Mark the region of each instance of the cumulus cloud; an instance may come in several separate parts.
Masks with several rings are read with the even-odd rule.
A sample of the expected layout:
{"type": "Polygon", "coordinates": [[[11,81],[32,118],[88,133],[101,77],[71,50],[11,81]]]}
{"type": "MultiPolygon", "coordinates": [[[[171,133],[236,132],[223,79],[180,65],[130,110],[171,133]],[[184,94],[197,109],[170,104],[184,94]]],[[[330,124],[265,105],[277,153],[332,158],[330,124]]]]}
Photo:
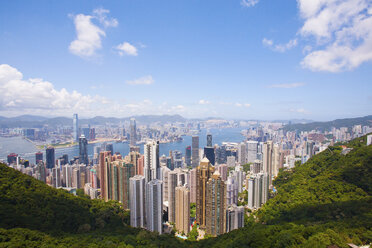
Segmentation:
{"type": "Polygon", "coordinates": [[[97,96],[84,95],[76,91],[70,92],[63,88],[60,90],[55,89],[52,83],[39,78],[24,79],[22,73],[12,66],[3,63],[0,67],[0,108],[4,109],[24,112],[37,110],[62,112],[67,111],[81,111],[86,110],[98,103],[103,104],[106,102],[103,97],[97,96]]]}
{"type": "Polygon", "coordinates": [[[126,54],[129,55],[133,56],[137,56],[138,55],[136,47],[127,42],[123,42],[123,43],[116,46],[116,50],[117,49],[120,56],[122,56],[126,54]]]}
{"type": "Polygon", "coordinates": [[[242,6],[247,7],[252,7],[258,3],[260,1],[258,0],[241,0],[241,2],[240,2],[242,6]]]}
{"type": "Polygon", "coordinates": [[[102,48],[102,37],[105,37],[106,35],[104,28],[111,27],[115,27],[118,25],[118,21],[116,19],[106,17],[110,10],[106,10],[101,8],[93,10],[93,15],[89,15],[79,14],[72,16],[73,18],[76,31],[76,39],[70,43],[69,51],[74,54],[83,57],[90,57],[94,55],[97,50],[102,48]],[[100,26],[94,23],[93,24],[93,20],[97,20],[100,26]]]}
{"type": "Polygon", "coordinates": [[[364,63],[372,60],[372,2],[369,0],[297,0],[300,16],[303,20],[303,24],[296,34],[296,38],[283,45],[275,45],[272,40],[265,38],[262,41],[263,45],[275,51],[284,52],[296,46],[300,37],[304,43],[303,52],[305,56],[301,62],[302,67],[315,71],[339,72],[354,69],[364,63]]]}
{"type": "Polygon", "coordinates": [[[145,76],[134,80],[130,80],[126,81],[127,84],[134,85],[150,85],[154,83],[154,81],[151,75],[147,75],[149,76],[145,76]]]}
{"type": "Polygon", "coordinates": [[[268,47],[274,51],[279,52],[284,52],[291,49],[296,46],[298,45],[297,39],[290,40],[288,43],[284,44],[277,44],[275,45],[273,41],[269,39],[265,38],[262,41],[263,45],[267,46],[268,47]]]}
{"type": "MultiPolygon", "coordinates": [[[[94,96],[86,95],[76,91],[69,91],[66,89],[57,89],[52,83],[42,79],[24,78],[22,73],[12,66],[5,64],[0,64],[0,114],[11,116],[31,113],[36,115],[69,116],[73,113],[78,113],[84,116],[95,116],[99,115],[108,116],[116,116],[120,117],[133,115],[146,114],[170,114],[189,113],[190,109],[183,105],[173,105],[165,102],[157,105],[148,99],[131,101],[121,100],[116,100],[97,95],[94,96]]],[[[193,111],[200,111],[196,107],[193,111]]]]}
{"type": "Polygon", "coordinates": [[[288,84],[274,84],[269,86],[269,88],[287,88],[285,89],[294,88],[301,87],[305,85],[305,83],[292,83],[288,84]]]}
{"type": "Polygon", "coordinates": [[[98,8],[92,11],[94,15],[98,20],[105,28],[110,27],[114,27],[118,26],[118,22],[117,19],[108,17],[108,15],[110,12],[109,10],[101,8],[98,8]]]}
{"type": "Polygon", "coordinates": [[[211,103],[209,101],[202,99],[201,100],[200,99],[198,103],[202,105],[205,105],[211,103]]]}
{"type": "Polygon", "coordinates": [[[298,33],[305,37],[314,37],[317,48],[305,56],[301,64],[305,68],[315,71],[322,71],[337,72],[354,69],[363,63],[372,60],[372,3],[368,0],[320,0],[314,1],[298,0],[298,4],[301,16],[304,20],[304,24],[298,33]]]}

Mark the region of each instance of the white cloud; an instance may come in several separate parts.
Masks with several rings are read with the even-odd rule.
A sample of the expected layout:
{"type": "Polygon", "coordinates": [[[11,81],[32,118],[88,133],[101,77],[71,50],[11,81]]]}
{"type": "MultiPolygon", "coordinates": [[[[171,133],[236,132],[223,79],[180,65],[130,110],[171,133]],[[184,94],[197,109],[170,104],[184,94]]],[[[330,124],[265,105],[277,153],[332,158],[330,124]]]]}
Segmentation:
{"type": "Polygon", "coordinates": [[[304,24],[298,33],[305,37],[314,37],[317,48],[307,55],[300,64],[305,68],[315,71],[321,71],[338,72],[346,70],[351,70],[358,67],[363,63],[372,60],[372,15],[371,11],[372,5],[371,0],[298,0],[298,4],[301,16],[304,20],[304,24]]]}
{"type": "Polygon", "coordinates": [[[116,27],[118,26],[118,22],[117,19],[113,18],[108,18],[108,16],[107,16],[110,12],[111,11],[101,8],[100,8],[93,10],[93,12],[94,15],[105,28],[108,27],[116,27]]]}
{"type": "Polygon", "coordinates": [[[272,46],[273,45],[273,41],[266,38],[265,37],[262,41],[263,45],[268,46],[272,46]]]}
{"type": "Polygon", "coordinates": [[[40,110],[44,112],[56,112],[56,113],[68,111],[83,111],[95,106],[96,103],[103,104],[105,99],[103,97],[97,96],[84,95],[76,91],[69,92],[63,88],[60,90],[55,89],[52,83],[43,80],[39,78],[33,79],[23,79],[23,75],[17,69],[6,64],[2,64],[0,67],[0,109],[4,109],[25,112],[29,111],[34,113],[34,110],[40,110]]]}
{"type": "Polygon", "coordinates": [[[291,40],[286,44],[275,45],[272,40],[265,38],[262,41],[263,45],[275,51],[284,52],[296,46],[298,42],[298,37],[304,38],[301,40],[306,43],[303,48],[303,52],[305,56],[301,62],[302,67],[315,71],[320,71],[337,72],[354,69],[364,63],[372,60],[372,4],[371,0],[297,0],[299,12],[304,23],[297,33],[297,38],[291,40]]]}
{"type": "Polygon", "coordinates": [[[241,2],[240,2],[242,6],[247,7],[252,7],[258,3],[260,1],[258,0],[241,0],[241,2]]]}
{"type": "Polygon", "coordinates": [[[92,22],[95,18],[104,28],[111,27],[116,27],[118,24],[117,20],[112,18],[110,19],[106,18],[109,11],[101,8],[102,9],[96,9],[93,11],[93,15],[89,15],[79,14],[73,17],[74,22],[77,36],[75,40],[71,42],[69,47],[69,51],[74,54],[83,57],[90,57],[94,55],[97,50],[102,48],[102,44],[101,39],[106,36],[105,30],[92,22]]]}
{"type": "Polygon", "coordinates": [[[238,107],[244,107],[248,108],[251,107],[251,104],[245,103],[237,103],[239,102],[235,103],[235,106],[238,107]]]}
{"type": "Polygon", "coordinates": [[[53,84],[42,79],[25,79],[20,71],[10,65],[4,64],[0,64],[0,115],[12,116],[31,113],[36,115],[49,116],[70,116],[74,113],[78,113],[83,116],[91,117],[99,115],[120,117],[133,115],[162,114],[177,114],[182,113],[187,115],[191,110],[198,114],[199,108],[192,110],[183,105],[173,105],[163,102],[157,105],[147,98],[141,101],[128,102],[124,100],[115,100],[111,98],[106,98],[98,95],[92,96],[83,94],[76,91],[69,91],[63,88],[59,90],[53,84]]]}
{"type": "Polygon", "coordinates": [[[201,100],[200,99],[198,103],[202,105],[206,105],[210,103],[209,101],[202,99],[201,100]]]}
{"type": "Polygon", "coordinates": [[[295,88],[300,87],[305,85],[305,83],[292,83],[288,84],[274,84],[269,86],[269,88],[295,88]]]}
{"type": "Polygon", "coordinates": [[[134,85],[149,85],[154,83],[154,81],[151,75],[147,75],[149,76],[146,76],[133,80],[126,81],[127,84],[134,85]]]}
{"type": "Polygon", "coordinates": [[[274,42],[272,40],[265,38],[262,41],[263,45],[264,45],[270,48],[274,51],[280,52],[284,52],[291,49],[296,46],[298,45],[297,39],[290,40],[288,43],[284,44],[282,44],[274,45],[274,42]]]}
{"type": "Polygon", "coordinates": [[[126,54],[129,55],[133,56],[137,56],[138,55],[136,47],[127,42],[123,42],[123,43],[116,46],[116,50],[117,49],[120,56],[122,56],[126,54]]]}

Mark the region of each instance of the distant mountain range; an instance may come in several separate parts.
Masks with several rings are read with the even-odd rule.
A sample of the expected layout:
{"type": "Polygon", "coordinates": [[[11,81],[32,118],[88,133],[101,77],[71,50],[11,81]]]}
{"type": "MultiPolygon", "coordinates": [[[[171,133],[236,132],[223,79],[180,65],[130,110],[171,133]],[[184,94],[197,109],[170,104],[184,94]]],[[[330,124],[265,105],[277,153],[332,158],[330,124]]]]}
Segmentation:
{"type": "MultiPolygon", "coordinates": [[[[14,128],[18,127],[27,128],[40,128],[45,125],[54,127],[59,125],[66,126],[72,125],[72,118],[62,117],[47,118],[47,117],[28,115],[23,115],[16,117],[11,117],[9,118],[0,116],[0,128],[14,128]]],[[[137,122],[143,124],[147,124],[157,122],[163,123],[172,122],[184,122],[187,120],[185,118],[179,115],[143,115],[139,116],[133,116],[137,122]]],[[[117,124],[125,121],[129,121],[131,117],[120,118],[110,117],[96,116],[96,117],[85,119],[79,119],[79,124],[82,125],[103,125],[108,123],[117,124]]]]}
{"type": "Polygon", "coordinates": [[[314,122],[303,124],[292,124],[284,126],[283,130],[290,131],[303,131],[320,130],[322,131],[329,130],[333,127],[337,128],[344,127],[351,128],[355,125],[370,126],[372,126],[372,115],[367,115],[369,116],[353,118],[337,119],[332,121],[324,122],[314,122]]]}
{"type": "MultiPolygon", "coordinates": [[[[292,123],[284,126],[283,130],[292,131],[296,130],[301,131],[309,131],[318,129],[321,130],[328,130],[332,127],[351,127],[358,124],[372,126],[372,115],[355,118],[338,119],[333,121],[323,122],[316,122],[306,119],[274,120],[270,122],[292,123]]],[[[79,125],[104,125],[108,123],[114,124],[118,124],[121,122],[129,121],[133,117],[134,117],[139,124],[148,124],[156,122],[162,123],[194,121],[202,121],[214,119],[224,120],[218,117],[198,118],[188,119],[178,115],[142,115],[138,116],[135,116],[121,118],[97,116],[92,118],[79,119],[79,125]]],[[[22,115],[15,117],[6,117],[0,116],[0,128],[40,128],[46,125],[53,127],[60,126],[72,126],[72,118],[64,117],[54,117],[50,118],[41,116],[27,115],[22,115]]],[[[241,121],[264,121],[262,120],[245,120],[241,119],[241,121]]]]}

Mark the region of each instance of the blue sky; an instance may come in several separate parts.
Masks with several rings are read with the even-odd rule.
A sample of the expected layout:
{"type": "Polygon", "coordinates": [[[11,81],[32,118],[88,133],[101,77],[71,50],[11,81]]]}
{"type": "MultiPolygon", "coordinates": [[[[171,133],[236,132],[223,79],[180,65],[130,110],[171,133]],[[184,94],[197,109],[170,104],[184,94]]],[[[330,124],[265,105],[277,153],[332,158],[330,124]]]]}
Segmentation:
{"type": "Polygon", "coordinates": [[[71,116],[75,111],[82,116],[126,116],[146,114],[180,114],[186,117],[206,117],[213,116],[244,119],[282,119],[303,118],[317,120],[362,116],[371,114],[372,104],[372,4],[367,0],[283,0],[279,1],[259,0],[189,0],[147,1],[141,0],[121,1],[20,1],[2,1],[0,11],[0,115],[14,116],[22,114],[37,114],[47,116],[71,116]]]}

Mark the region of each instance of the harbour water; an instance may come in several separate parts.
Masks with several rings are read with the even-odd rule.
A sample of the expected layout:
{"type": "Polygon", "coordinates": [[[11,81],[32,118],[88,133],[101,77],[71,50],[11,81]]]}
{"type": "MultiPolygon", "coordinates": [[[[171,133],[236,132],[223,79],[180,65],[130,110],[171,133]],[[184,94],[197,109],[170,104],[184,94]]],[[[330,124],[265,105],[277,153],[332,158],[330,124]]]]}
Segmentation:
{"type": "MultiPolygon", "coordinates": [[[[32,163],[35,163],[35,154],[38,150],[34,144],[20,137],[14,137],[8,138],[0,137],[0,160],[6,161],[8,153],[16,153],[23,158],[28,160],[32,163]]],[[[206,137],[207,133],[212,134],[213,140],[213,144],[221,145],[224,142],[240,142],[245,139],[241,132],[242,128],[226,128],[222,129],[218,129],[202,130],[199,134],[199,146],[203,148],[206,144],[206,137]]],[[[185,148],[191,144],[191,136],[183,136],[183,141],[179,142],[160,144],[159,149],[160,155],[164,154],[168,156],[170,150],[174,151],[177,150],[185,154],[185,148]]],[[[58,148],[55,151],[56,159],[64,154],[68,154],[69,159],[79,155],[79,146],[72,146],[74,147],[58,148]]],[[[114,152],[119,152],[124,156],[129,153],[129,143],[117,143],[113,143],[114,152]]],[[[95,146],[101,146],[101,143],[97,143],[93,144],[88,144],[88,155],[91,159],[93,156],[95,146]]],[[[143,152],[143,145],[140,145],[141,152],[143,152]]],[[[44,160],[45,158],[45,151],[41,151],[44,153],[44,160]]]]}

